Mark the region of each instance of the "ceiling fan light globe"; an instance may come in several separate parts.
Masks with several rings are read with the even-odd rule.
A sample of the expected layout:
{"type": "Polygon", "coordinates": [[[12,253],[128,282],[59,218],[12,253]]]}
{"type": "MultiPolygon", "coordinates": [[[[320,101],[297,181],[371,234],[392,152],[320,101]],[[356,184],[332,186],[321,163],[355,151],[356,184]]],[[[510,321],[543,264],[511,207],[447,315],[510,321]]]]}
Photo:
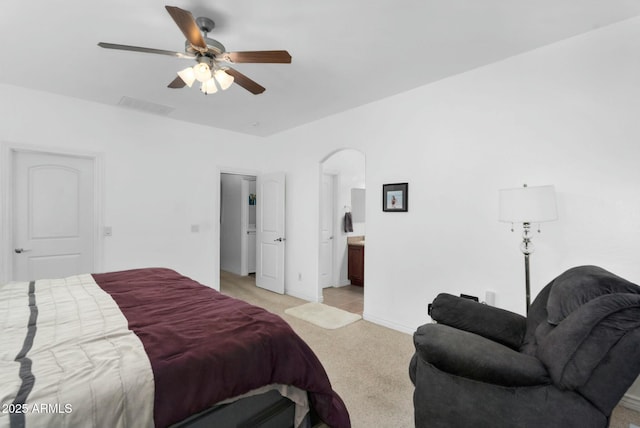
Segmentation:
{"type": "Polygon", "coordinates": [[[234,79],[234,77],[228,74],[223,70],[217,70],[214,74],[214,76],[223,91],[224,90],[228,89],[233,83],[234,79]]]}
{"type": "Polygon", "coordinates": [[[192,87],[192,86],[196,79],[194,71],[192,67],[188,67],[178,72],[177,73],[179,77],[183,80],[188,87],[192,87]]]}
{"type": "Polygon", "coordinates": [[[208,64],[207,64],[203,62],[194,66],[193,69],[196,80],[203,83],[208,81],[212,77],[211,70],[208,64]]]}
{"type": "Polygon", "coordinates": [[[210,79],[202,83],[201,87],[201,91],[206,95],[216,93],[218,89],[217,90],[216,84],[214,78],[210,78],[210,79]]]}

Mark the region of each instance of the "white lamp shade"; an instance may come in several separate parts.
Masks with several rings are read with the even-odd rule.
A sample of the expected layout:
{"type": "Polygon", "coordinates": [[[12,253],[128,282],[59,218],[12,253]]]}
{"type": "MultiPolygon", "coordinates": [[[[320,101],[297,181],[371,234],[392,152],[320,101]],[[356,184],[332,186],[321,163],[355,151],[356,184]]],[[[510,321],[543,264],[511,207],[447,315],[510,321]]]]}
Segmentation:
{"type": "Polygon", "coordinates": [[[229,88],[233,82],[234,81],[234,77],[226,73],[225,71],[221,70],[217,70],[214,74],[215,79],[216,79],[220,86],[222,90],[225,90],[229,88]]]}
{"type": "Polygon", "coordinates": [[[210,79],[202,83],[201,87],[201,91],[206,94],[212,94],[217,92],[217,89],[214,78],[210,78],[210,79]]]}
{"type": "Polygon", "coordinates": [[[196,79],[195,74],[195,73],[192,67],[189,67],[182,70],[177,73],[179,77],[183,80],[188,87],[192,87],[192,86],[196,79]]]}
{"type": "Polygon", "coordinates": [[[499,221],[503,222],[518,223],[537,223],[553,221],[558,219],[554,185],[549,185],[543,186],[525,187],[499,190],[499,221]]]}
{"type": "Polygon", "coordinates": [[[211,70],[208,64],[204,63],[199,63],[193,67],[193,69],[195,77],[198,81],[203,83],[207,81],[212,78],[211,71],[211,70]]]}

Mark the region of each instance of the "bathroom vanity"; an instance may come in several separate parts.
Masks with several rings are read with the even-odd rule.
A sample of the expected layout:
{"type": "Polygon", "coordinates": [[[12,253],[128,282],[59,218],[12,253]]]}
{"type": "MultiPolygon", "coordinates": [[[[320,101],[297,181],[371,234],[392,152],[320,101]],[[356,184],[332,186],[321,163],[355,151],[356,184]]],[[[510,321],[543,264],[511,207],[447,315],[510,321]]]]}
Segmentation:
{"type": "Polygon", "coordinates": [[[365,243],[364,236],[347,237],[348,251],[348,278],[352,285],[364,286],[364,259],[365,243]]]}

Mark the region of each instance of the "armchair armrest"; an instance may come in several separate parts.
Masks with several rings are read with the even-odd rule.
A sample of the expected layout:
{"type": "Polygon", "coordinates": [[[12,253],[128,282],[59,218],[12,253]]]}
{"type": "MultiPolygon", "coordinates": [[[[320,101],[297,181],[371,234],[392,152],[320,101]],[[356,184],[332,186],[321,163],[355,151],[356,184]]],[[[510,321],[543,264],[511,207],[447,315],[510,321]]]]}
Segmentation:
{"type": "Polygon", "coordinates": [[[450,374],[482,382],[511,387],[522,386],[545,385],[551,383],[550,378],[543,364],[536,358],[519,352],[481,336],[441,324],[427,324],[418,328],[414,336],[414,343],[417,357],[441,370],[450,374]]]}
{"type": "Polygon", "coordinates": [[[482,336],[507,346],[513,349],[519,349],[524,339],[526,328],[526,318],[518,314],[445,293],[440,293],[432,303],[431,316],[437,322],[482,336]]]}

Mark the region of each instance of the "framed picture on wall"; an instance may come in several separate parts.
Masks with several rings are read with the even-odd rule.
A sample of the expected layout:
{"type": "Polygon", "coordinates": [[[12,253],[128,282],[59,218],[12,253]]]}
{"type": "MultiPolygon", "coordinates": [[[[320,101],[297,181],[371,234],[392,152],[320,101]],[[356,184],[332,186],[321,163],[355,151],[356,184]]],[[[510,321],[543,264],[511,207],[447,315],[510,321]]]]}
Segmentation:
{"type": "Polygon", "coordinates": [[[393,184],[383,184],[382,201],[384,212],[408,212],[408,183],[395,183],[393,184]]]}

